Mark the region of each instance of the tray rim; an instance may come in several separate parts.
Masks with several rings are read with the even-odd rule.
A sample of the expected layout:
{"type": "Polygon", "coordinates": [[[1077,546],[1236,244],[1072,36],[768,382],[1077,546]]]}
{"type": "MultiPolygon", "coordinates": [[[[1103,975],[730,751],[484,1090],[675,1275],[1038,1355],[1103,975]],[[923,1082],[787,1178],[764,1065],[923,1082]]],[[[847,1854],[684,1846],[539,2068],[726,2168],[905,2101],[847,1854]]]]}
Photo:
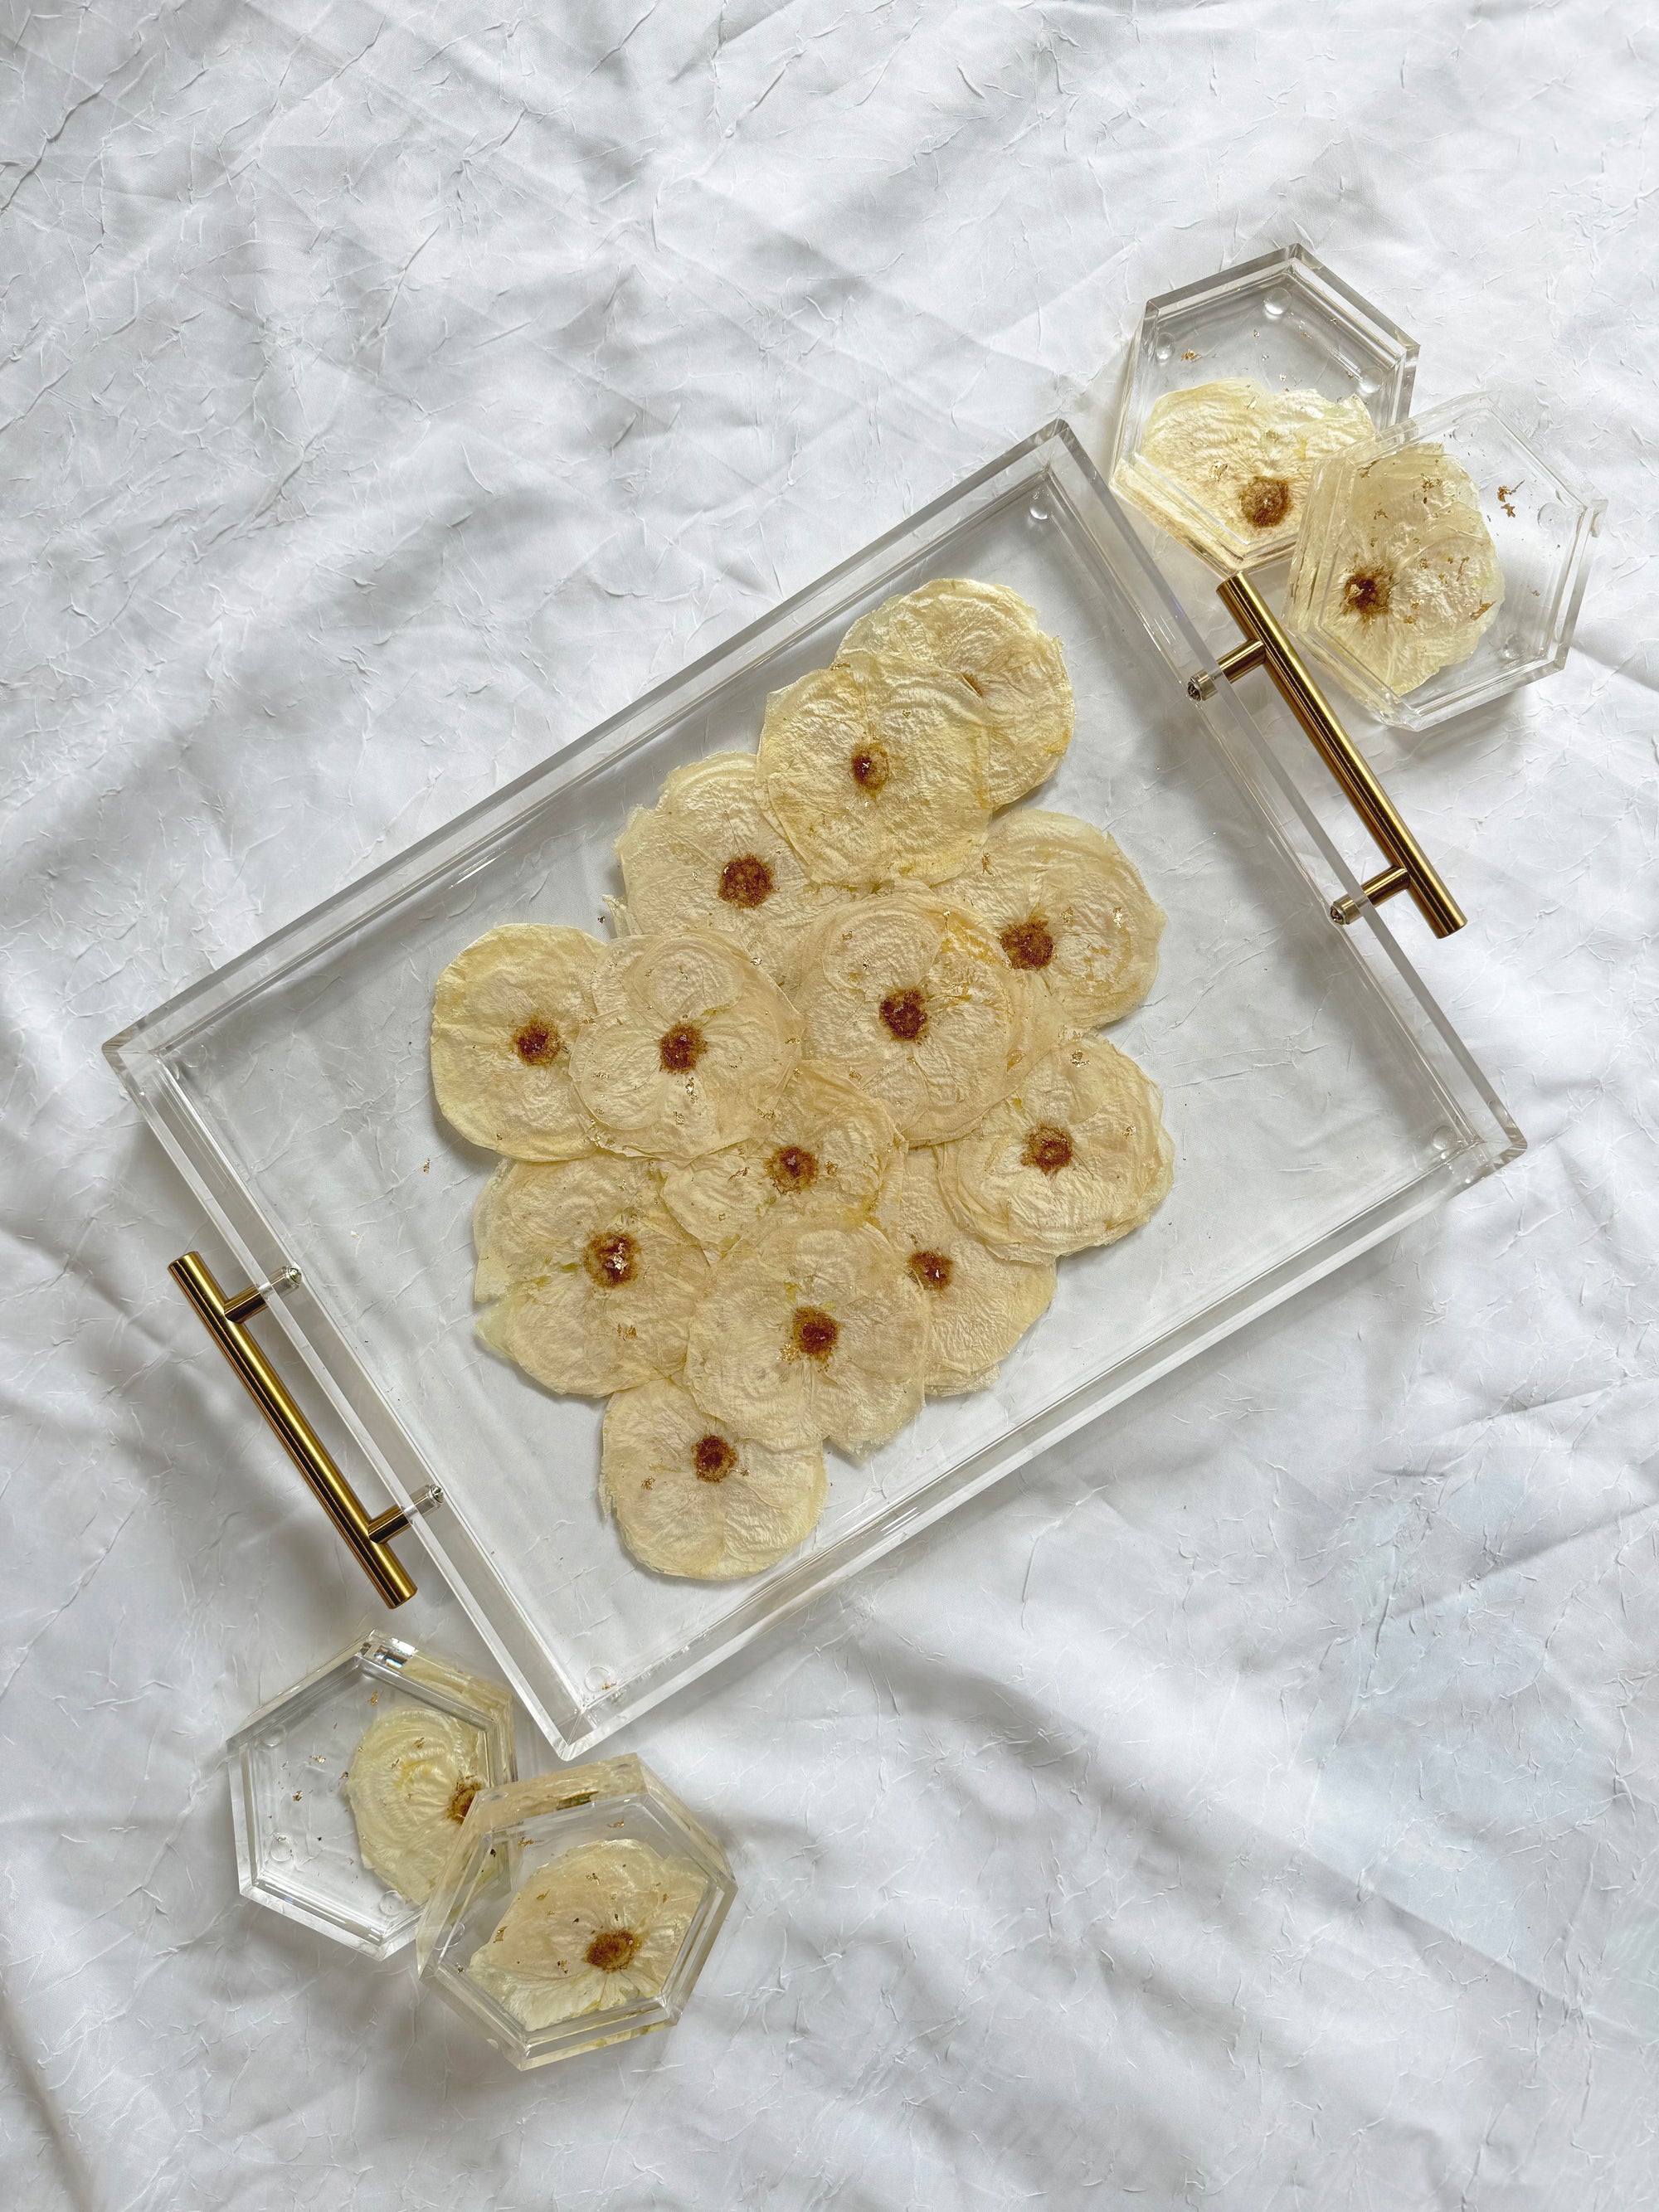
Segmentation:
{"type": "MultiPolygon", "coordinates": [[[[858,1571],[1178,1365],[1210,1348],[1525,1151],[1525,1138],[1359,885],[1310,802],[1243,702],[1224,681],[1188,706],[1206,722],[1224,763],[1322,905],[1334,887],[1359,900],[1359,918],[1342,933],[1397,1025],[1411,1037],[1410,1010],[1489,1118],[1492,1133],[1288,1258],[1242,1284],[1123,1364],[1121,1382],[1092,1397],[1085,1385],[896,1504],[878,1530],[853,1531],[799,1564],[800,1581],[768,1583],[763,1609],[739,1602],[687,1659],[684,1646],[629,1680],[625,1706],[611,1687],[584,1698],[547,1650],[457,1514],[416,1516],[411,1528],[562,1760],[586,1757],[606,1737],[708,1673],[858,1571]],[[562,1724],[527,1680],[535,1655],[571,1693],[572,1714],[562,1724]],[[499,1589],[519,1632],[511,1640],[473,1592],[477,1581],[499,1589]]],[[[1116,535],[1118,562],[1096,537],[1096,547],[1181,692],[1192,677],[1216,676],[1216,661],[1070,424],[1059,418],[1039,428],[678,671],[459,813],[130,1023],[102,1048],[115,1075],[254,1281],[270,1281],[292,1262],[267,1222],[256,1189],[243,1181],[170,1068],[167,1057],[267,986],[319,959],[376,916],[444,878],[460,883],[496,840],[516,833],[581,780],[773,651],[791,629],[828,619],[884,556],[948,516],[951,530],[998,509],[1063,464],[1076,471],[1116,535]],[[1126,560],[1139,588],[1119,572],[1126,560]]],[[[428,1464],[343,1330],[304,1282],[270,1309],[331,1406],[392,1496],[407,1507],[415,1491],[373,1431],[385,1426],[418,1467],[428,1464]]],[[[1412,1037],[1427,1073],[1441,1079],[1421,1037],[1412,1037]]]]}

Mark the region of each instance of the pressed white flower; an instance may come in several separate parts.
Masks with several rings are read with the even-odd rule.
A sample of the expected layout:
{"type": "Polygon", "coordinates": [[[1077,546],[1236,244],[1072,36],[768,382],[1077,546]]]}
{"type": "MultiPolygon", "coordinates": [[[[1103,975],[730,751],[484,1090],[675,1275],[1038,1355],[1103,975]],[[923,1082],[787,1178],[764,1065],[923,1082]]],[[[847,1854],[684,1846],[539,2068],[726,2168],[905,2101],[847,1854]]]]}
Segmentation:
{"type": "Polygon", "coordinates": [[[1011,967],[1030,976],[1048,997],[1061,1028],[1090,1029],[1117,1020],[1145,1000],[1153,981],[1165,918],[1120,846],[1092,824],[1068,814],[1020,808],[994,823],[981,853],[949,887],[948,895],[978,916],[1000,945],[1011,967]]]}
{"type": "Polygon", "coordinates": [[[905,1142],[886,1107],[825,1061],[800,1062],[756,1133],[740,1143],[663,1172],[664,1200],[680,1224],[710,1252],[724,1251],[769,1213],[870,1215],[902,1161],[905,1142]]]}
{"type": "Polygon", "coordinates": [[[430,1049],[434,1087],[440,1108],[453,1127],[470,1140],[514,1158],[541,1160],[572,1158],[591,1149],[591,1138],[571,1088],[571,1046],[592,1014],[588,984],[605,948],[599,940],[575,928],[514,924],[495,927],[465,950],[443,972],[436,984],[430,1049]]]}
{"type": "Polygon", "coordinates": [[[1172,1187],[1173,1148],[1160,1119],[1160,1093],[1136,1063],[1099,1036],[1069,1038],[1030,1070],[1018,1088],[962,1140],[939,1152],[940,1188],[951,1213],[995,1249],[1013,1259],[1053,1257],[1115,1241],[1146,1222],[1172,1187]]]}
{"type": "Polygon", "coordinates": [[[813,923],[848,893],[813,881],[787,840],[760,805],[755,757],[746,753],[718,753],[671,773],[654,806],[635,811],[617,844],[626,889],[626,915],[631,928],[646,932],[709,928],[732,938],[775,982],[787,990],[798,969],[800,945],[813,923]]]}
{"type": "Polygon", "coordinates": [[[343,1785],[355,1820],[362,1859],[380,1879],[413,1905],[423,1905],[433,1893],[474,1796],[484,1784],[487,1770],[483,1738],[478,1728],[430,1706],[401,1704],[375,1718],[358,1743],[343,1785]]]}
{"type": "Polygon", "coordinates": [[[1438,446],[1404,447],[1355,467],[1320,539],[1317,567],[1332,581],[1323,605],[1315,611],[1307,603],[1304,580],[1315,566],[1299,557],[1290,584],[1291,617],[1302,628],[1316,628],[1401,696],[1472,654],[1504,598],[1504,580],[1475,485],[1464,469],[1438,446]]]}
{"type": "Polygon", "coordinates": [[[885,602],[851,626],[836,658],[860,652],[879,652],[915,665],[943,670],[966,681],[980,702],[988,725],[987,775],[992,804],[999,807],[1011,804],[1042,781],[1063,757],[1073,732],[1073,697],[1060,641],[1044,634],[1030,605],[1012,589],[964,579],[939,579],[885,602]]]}
{"type": "Polygon", "coordinates": [[[945,903],[949,894],[904,892],[857,902],[822,925],[809,946],[798,994],[809,1054],[838,1066],[855,1085],[886,1106],[909,1143],[933,1143],[959,1135],[1008,1090],[1044,1042],[1047,1000],[1029,978],[1012,970],[999,944],[965,908],[945,903]]]}
{"type": "Polygon", "coordinates": [[[908,1152],[896,1188],[883,1206],[879,1225],[926,1294],[930,1320],[928,1362],[922,1378],[928,1395],[956,1395],[984,1387],[994,1379],[999,1364],[1050,1304],[1057,1281],[1052,1261],[1016,1261],[1001,1257],[951,1214],[939,1188],[940,1148],[916,1148],[908,1152]]]}
{"type": "Polygon", "coordinates": [[[607,1150],[642,1157],[685,1160],[738,1140],[751,1133],[781,1090],[799,1056],[799,1020],[788,1000],[734,942],[711,930],[694,930],[630,937],[607,949],[592,981],[594,1015],[573,1048],[572,1083],[596,1140],[607,1150]]]}
{"type": "Polygon", "coordinates": [[[756,1574],[805,1540],[818,1520],[827,1492],[823,1452],[815,1445],[779,1451],[732,1434],[710,1420],[684,1388],[668,1382],[649,1382],[611,1396],[606,1409],[602,1443],[601,1495],[635,1559],[663,1574],[708,1579],[730,1579],[756,1574]]]}
{"type": "Polygon", "coordinates": [[[1297,527],[1314,470],[1327,457],[1371,435],[1374,425],[1358,395],[1331,402],[1310,388],[1273,392],[1250,378],[1213,380],[1164,394],[1150,410],[1137,453],[1115,475],[1113,485],[1154,519],[1219,567],[1250,557],[1251,546],[1284,541],[1297,527]],[[1172,495],[1183,493],[1206,514],[1201,520],[1172,495]]]}
{"type": "Polygon", "coordinates": [[[689,1860],[663,1856],[636,1840],[618,1838],[581,1845],[549,1860],[525,1879],[491,1936],[472,1955],[465,1972],[526,2029],[536,2031],[584,2014],[650,1999],[662,1991],[707,1887],[704,1874],[689,1860]]]}
{"type": "Polygon", "coordinates": [[[708,1279],[708,1264],[701,1249],[666,1212],[646,1163],[593,1154],[583,1160],[544,1165],[503,1164],[481,1195],[473,1219],[478,1260],[474,1293],[487,1307],[477,1323],[479,1337],[552,1390],[595,1396],[681,1369],[690,1316],[708,1279]]]}
{"type": "Polygon", "coordinates": [[[769,1222],[726,1255],[694,1316],[688,1344],[685,1380],[700,1408],[733,1436],[752,1438],[781,1452],[829,1440],[852,1452],[876,1445],[894,1434],[921,1407],[930,1324],[923,1291],[888,1239],[870,1222],[787,1219],[769,1222]]]}
{"type": "Polygon", "coordinates": [[[848,652],[830,666],[815,671],[769,698],[757,757],[761,802],[817,880],[859,890],[901,878],[934,882],[957,872],[982,839],[993,804],[988,781],[989,726],[976,694],[963,678],[937,668],[920,667],[886,654],[848,652]]]}

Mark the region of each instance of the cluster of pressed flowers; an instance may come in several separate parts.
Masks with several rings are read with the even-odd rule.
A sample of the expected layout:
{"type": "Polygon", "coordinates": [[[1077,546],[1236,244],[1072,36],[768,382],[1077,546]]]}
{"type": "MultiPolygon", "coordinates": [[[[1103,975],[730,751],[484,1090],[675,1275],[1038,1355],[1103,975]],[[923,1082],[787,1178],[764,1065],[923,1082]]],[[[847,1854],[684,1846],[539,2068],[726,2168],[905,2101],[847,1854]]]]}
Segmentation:
{"type": "Polygon", "coordinates": [[[1060,647],[1012,590],[944,579],[887,603],[853,626],[834,660],[769,698],[757,754],[722,751],[678,768],[617,840],[625,891],[612,944],[569,927],[507,922],[471,945],[437,980],[431,1058],[439,1106],[461,1134],[504,1156],[475,1209],[479,1335],[548,1389],[605,1398],[599,1493],[636,1561],[663,1574],[726,1578],[759,1572],[810,1535],[826,1499],[825,1443],[857,1455],[890,1438],[933,1395],[981,1387],[1054,1297],[1056,1259],[1139,1227],[1169,1190],[1173,1161],[1155,1085],[1097,1032],[1139,1004],[1152,983],[1164,918],[1127,856],[1097,825],[1013,804],[1049,775],[1072,738],[1073,698],[1060,647]]]}

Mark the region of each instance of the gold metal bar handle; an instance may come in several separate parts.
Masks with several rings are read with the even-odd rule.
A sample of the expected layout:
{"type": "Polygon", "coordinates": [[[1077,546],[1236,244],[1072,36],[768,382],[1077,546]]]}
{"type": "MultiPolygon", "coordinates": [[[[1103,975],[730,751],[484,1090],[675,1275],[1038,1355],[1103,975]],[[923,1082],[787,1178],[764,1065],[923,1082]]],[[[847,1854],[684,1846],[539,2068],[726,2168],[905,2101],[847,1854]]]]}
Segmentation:
{"type": "MultiPolygon", "coordinates": [[[[389,1539],[410,1525],[410,1514],[396,1508],[371,1519],[244,1322],[266,1305],[265,1291],[253,1287],[227,1297],[198,1254],[191,1250],[170,1264],[169,1271],[387,1607],[399,1607],[416,1594],[416,1586],[390,1547],[389,1539]]],[[[416,1503],[417,1510],[440,1501],[435,1490],[416,1503]]]]}
{"type": "MultiPolygon", "coordinates": [[[[1244,634],[1245,642],[1220,659],[1219,670],[1231,682],[1261,665],[1266,671],[1390,865],[1363,885],[1366,899],[1372,904],[1407,889],[1435,936],[1443,938],[1465,927],[1466,917],[1320,689],[1286,632],[1249,576],[1237,573],[1218,586],[1218,594],[1244,634]]],[[[1350,924],[1362,909],[1358,900],[1343,896],[1329,908],[1334,921],[1350,924]]],[[[1196,678],[1188,690],[1201,697],[1206,686],[1196,678]]]]}

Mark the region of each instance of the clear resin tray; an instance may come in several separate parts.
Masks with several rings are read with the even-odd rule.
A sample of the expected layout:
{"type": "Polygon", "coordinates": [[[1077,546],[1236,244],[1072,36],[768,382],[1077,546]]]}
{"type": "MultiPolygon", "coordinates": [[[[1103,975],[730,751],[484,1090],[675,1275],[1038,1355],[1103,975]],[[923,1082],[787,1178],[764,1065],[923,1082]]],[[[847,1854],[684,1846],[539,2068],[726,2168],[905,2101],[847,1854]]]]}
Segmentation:
{"type": "Polygon", "coordinates": [[[137,1023],[106,1048],[120,1078],[269,1301],[264,1342],[298,1387],[301,1361],[465,1607],[532,1715],[563,1755],[575,1755],[957,1504],[1516,1155],[1523,1141],[1229,687],[1066,427],[1053,424],[544,766],[137,1023]],[[1063,641],[1078,704],[1075,742],[1036,803],[1074,811],[1114,832],[1170,917],[1151,999],[1109,1034],[1160,1083],[1177,1161],[1173,1194],[1147,1226],[1121,1243],[1063,1262],[1056,1300],[983,1392],[938,1402],[862,1463],[830,1456],[830,1499],[811,1542],[765,1574],[738,1584],[664,1580],[632,1564],[597,1499],[600,1405],[549,1395],[479,1347],[472,1334],[471,1209],[493,1160],[450,1135],[430,1095],[426,1044],[434,980],[463,945],[510,918],[596,927],[620,884],[612,840],[677,765],[757,739],[767,694],[830,659],[848,623],[889,593],[951,574],[1015,586],[1063,641]]]}

